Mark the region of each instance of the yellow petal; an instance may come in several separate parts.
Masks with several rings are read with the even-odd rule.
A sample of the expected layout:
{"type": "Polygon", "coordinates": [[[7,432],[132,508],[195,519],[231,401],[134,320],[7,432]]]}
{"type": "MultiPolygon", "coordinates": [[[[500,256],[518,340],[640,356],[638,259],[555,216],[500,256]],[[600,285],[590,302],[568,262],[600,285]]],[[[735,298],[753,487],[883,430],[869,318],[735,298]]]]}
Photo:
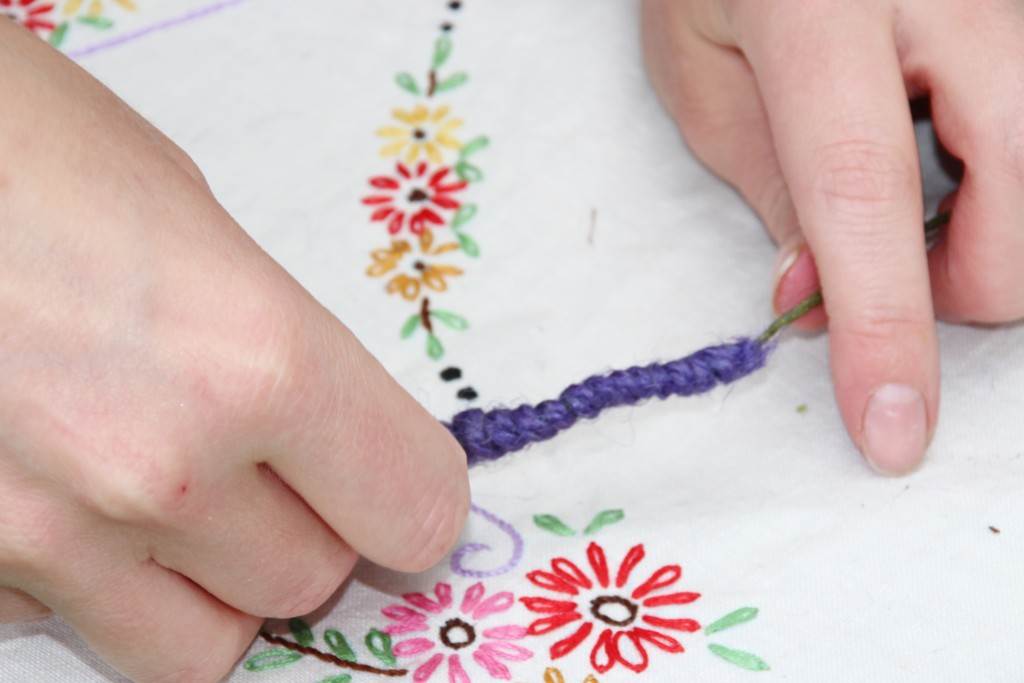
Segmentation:
{"type": "Polygon", "coordinates": [[[426,106],[421,104],[416,106],[412,113],[413,124],[421,124],[425,122],[429,115],[429,110],[426,106]]]}
{"type": "Polygon", "coordinates": [[[408,139],[411,137],[411,131],[407,128],[392,126],[385,126],[380,128],[376,132],[377,135],[382,137],[408,139]]]}
{"type": "Polygon", "coordinates": [[[598,679],[592,674],[591,674],[587,676],[587,677],[584,681],[584,683],[599,683],[598,679]]]}
{"type": "Polygon", "coordinates": [[[405,156],[405,162],[410,164],[414,162],[418,159],[420,151],[421,145],[414,143],[409,145],[409,149],[405,156]]]}
{"type": "Polygon", "coordinates": [[[436,164],[440,164],[442,161],[442,156],[436,145],[432,142],[428,141],[423,146],[430,161],[436,164]]]}
{"type": "Polygon", "coordinates": [[[81,7],[83,0],[68,0],[63,9],[64,16],[69,16],[73,15],[77,13],[81,7]]]}
{"type": "Polygon", "coordinates": [[[438,265],[430,267],[434,270],[439,273],[444,275],[457,276],[462,274],[465,272],[463,270],[457,267],[448,265],[438,265]]]}
{"type": "Polygon", "coordinates": [[[102,15],[103,11],[102,0],[93,0],[90,4],[87,12],[88,16],[93,17],[98,17],[102,15]]]}
{"type": "Polygon", "coordinates": [[[430,118],[432,122],[438,122],[444,118],[450,111],[450,107],[446,105],[437,108],[431,116],[430,118]]]}
{"type": "Polygon", "coordinates": [[[115,0],[116,3],[125,9],[131,11],[136,11],[137,7],[133,0],[115,0]]]}
{"type": "Polygon", "coordinates": [[[565,683],[564,677],[558,668],[548,668],[544,674],[544,683],[565,683]]]}
{"type": "Polygon", "coordinates": [[[412,113],[402,109],[396,108],[392,112],[393,117],[404,123],[412,126],[416,125],[412,113]]]}
{"type": "Polygon", "coordinates": [[[439,129],[439,133],[448,133],[458,128],[463,125],[463,120],[459,119],[450,119],[443,124],[439,129]]]}
{"type": "Polygon", "coordinates": [[[457,150],[463,146],[456,138],[443,134],[438,134],[435,138],[436,142],[447,148],[457,150]]]}
{"type": "Polygon", "coordinates": [[[400,153],[401,151],[408,143],[403,140],[390,143],[383,146],[380,150],[380,155],[384,157],[394,156],[400,153]]]}
{"type": "Polygon", "coordinates": [[[420,241],[420,248],[422,253],[430,253],[430,248],[433,244],[434,236],[432,230],[426,228],[420,236],[419,243],[420,241]]]}
{"type": "Polygon", "coordinates": [[[453,251],[460,250],[460,245],[455,242],[450,242],[439,246],[430,253],[433,255],[438,255],[453,251]]]}

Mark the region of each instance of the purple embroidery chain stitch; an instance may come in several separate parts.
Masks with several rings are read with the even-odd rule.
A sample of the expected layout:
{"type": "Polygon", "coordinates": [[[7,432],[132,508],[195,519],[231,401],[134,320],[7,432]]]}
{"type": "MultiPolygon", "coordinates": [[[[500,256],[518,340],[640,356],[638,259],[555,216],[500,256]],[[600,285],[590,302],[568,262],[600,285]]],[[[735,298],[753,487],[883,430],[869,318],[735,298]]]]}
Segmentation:
{"type": "Polygon", "coordinates": [[[503,520],[496,515],[472,503],[471,510],[496,526],[510,537],[513,547],[512,556],[503,566],[490,570],[476,570],[466,568],[464,562],[466,556],[477,552],[492,549],[488,545],[481,543],[467,543],[456,550],[451,556],[450,565],[453,572],[461,576],[471,578],[488,578],[504,574],[515,568],[522,559],[524,547],[524,539],[511,524],[503,520]]]}

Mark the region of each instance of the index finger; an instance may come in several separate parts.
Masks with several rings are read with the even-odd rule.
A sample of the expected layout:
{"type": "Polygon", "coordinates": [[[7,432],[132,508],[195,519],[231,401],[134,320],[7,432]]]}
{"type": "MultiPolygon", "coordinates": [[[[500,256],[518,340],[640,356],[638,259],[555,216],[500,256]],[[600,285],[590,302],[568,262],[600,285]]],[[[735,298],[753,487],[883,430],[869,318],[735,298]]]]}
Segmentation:
{"type": "Polygon", "coordinates": [[[936,418],[938,401],[938,357],[922,223],[922,204],[916,146],[894,33],[894,19],[881,3],[851,3],[833,0],[813,3],[743,4],[735,17],[741,45],[758,77],[778,154],[801,223],[816,260],[828,312],[833,373],[840,410],[849,433],[875,468],[888,473],[904,473],[918,464],[924,453],[936,418]]]}

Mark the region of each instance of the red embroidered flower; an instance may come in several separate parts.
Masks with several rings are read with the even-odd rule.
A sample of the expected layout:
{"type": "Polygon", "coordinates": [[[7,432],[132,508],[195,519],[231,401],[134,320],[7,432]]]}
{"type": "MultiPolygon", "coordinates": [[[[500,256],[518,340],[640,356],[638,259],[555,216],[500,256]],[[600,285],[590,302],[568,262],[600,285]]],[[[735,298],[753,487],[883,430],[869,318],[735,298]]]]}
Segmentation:
{"type": "Polygon", "coordinates": [[[542,635],[573,625],[576,630],[550,647],[552,661],[568,655],[585,642],[596,628],[600,629],[590,653],[590,662],[595,672],[605,673],[618,664],[638,673],[646,670],[649,662],[646,646],[653,646],[668,653],[680,653],[685,650],[680,642],[662,631],[696,632],[702,627],[696,620],[684,618],[668,618],[652,613],[659,608],[687,604],[699,599],[700,594],[690,592],[664,592],[680,580],[683,571],[679,565],[664,565],[630,590],[632,572],[646,555],[642,544],[629,549],[614,575],[610,573],[604,550],[598,543],[591,543],[587,550],[590,576],[567,558],[558,557],[551,560],[551,571],[536,570],[526,576],[534,585],[557,594],[557,599],[546,597],[525,597],[520,599],[529,611],[543,615],[529,625],[528,634],[542,635]]]}
{"type": "Polygon", "coordinates": [[[420,235],[429,224],[437,226],[446,225],[441,211],[459,209],[460,203],[451,195],[462,190],[469,184],[465,181],[444,182],[450,171],[448,167],[431,169],[426,162],[421,162],[411,169],[402,163],[396,164],[396,176],[379,176],[370,178],[369,185],[383,192],[362,198],[364,204],[376,207],[371,216],[371,221],[387,221],[389,234],[397,234],[407,225],[412,234],[420,235]]]}
{"type": "Polygon", "coordinates": [[[32,31],[52,31],[56,25],[50,20],[49,13],[54,10],[56,4],[43,0],[0,0],[0,15],[6,16],[21,24],[32,31]]]}

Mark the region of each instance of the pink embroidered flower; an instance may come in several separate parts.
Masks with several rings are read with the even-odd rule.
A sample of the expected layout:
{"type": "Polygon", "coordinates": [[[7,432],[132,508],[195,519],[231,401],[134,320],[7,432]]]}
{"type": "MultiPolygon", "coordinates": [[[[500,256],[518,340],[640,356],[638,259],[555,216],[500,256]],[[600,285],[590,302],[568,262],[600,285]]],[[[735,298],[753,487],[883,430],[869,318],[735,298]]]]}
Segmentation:
{"type": "Polygon", "coordinates": [[[414,683],[424,683],[446,664],[449,683],[472,683],[464,658],[470,658],[493,679],[511,680],[511,671],[504,662],[518,662],[530,659],[533,651],[512,642],[526,637],[527,628],[512,624],[489,626],[482,623],[490,617],[508,611],[515,603],[511,592],[500,592],[487,597],[482,583],[473,584],[466,590],[459,606],[454,608],[451,585],[443,582],[436,585],[433,599],[421,593],[406,594],[402,597],[409,606],[394,603],[381,611],[393,623],[383,630],[390,635],[419,634],[395,643],[393,651],[398,658],[420,658],[412,675],[414,683]]]}
{"type": "Polygon", "coordinates": [[[445,226],[444,212],[459,209],[460,203],[451,195],[464,189],[469,184],[465,181],[444,182],[451,170],[447,167],[433,169],[424,161],[411,168],[401,163],[396,164],[396,176],[377,176],[370,179],[369,184],[382,192],[363,198],[362,203],[376,208],[371,215],[371,221],[387,221],[389,234],[398,234],[406,225],[413,234],[420,235],[428,225],[445,226]]]}
{"type": "Polygon", "coordinates": [[[55,8],[55,3],[44,0],[0,0],[0,16],[6,16],[21,24],[27,28],[36,32],[51,31],[56,27],[51,19],[50,14],[55,8]]]}
{"type": "Polygon", "coordinates": [[[551,571],[536,570],[526,576],[535,585],[556,594],[558,599],[546,597],[525,597],[520,599],[528,610],[543,616],[532,622],[527,630],[530,635],[542,635],[573,625],[573,632],[552,645],[549,652],[553,660],[568,655],[585,642],[597,626],[600,630],[590,652],[590,664],[597,673],[605,673],[618,664],[637,673],[645,671],[649,663],[647,646],[653,646],[668,653],[681,653],[685,650],[680,642],[662,631],[694,632],[702,628],[696,620],[684,618],[668,618],[654,613],[658,608],[691,603],[700,597],[699,593],[683,592],[664,593],[681,579],[682,571],[680,565],[665,565],[655,571],[643,582],[630,589],[632,573],[646,555],[642,544],[630,549],[614,574],[610,573],[604,549],[595,542],[586,549],[590,576],[567,558],[558,557],[551,560],[551,571]]]}

